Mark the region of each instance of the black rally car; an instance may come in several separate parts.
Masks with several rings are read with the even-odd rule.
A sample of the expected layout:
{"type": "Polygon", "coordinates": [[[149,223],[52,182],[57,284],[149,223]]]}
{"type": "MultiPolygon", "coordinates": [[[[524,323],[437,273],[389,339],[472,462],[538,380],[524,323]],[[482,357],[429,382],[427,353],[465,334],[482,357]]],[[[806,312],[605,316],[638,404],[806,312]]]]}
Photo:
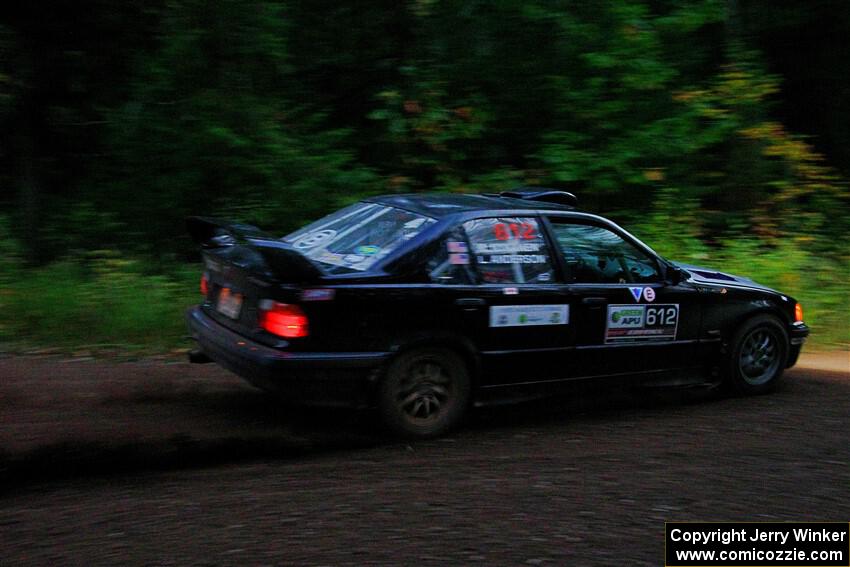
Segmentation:
{"type": "Polygon", "coordinates": [[[280,239],[252,227],[195,217],[188,220],[189,231],[202,248],[205,269],[200,283],[204,302],[188,311],[188,325],[199,347],[189,355],[196,362],[213,360],[256,385],[297,403],[377,407],[390,428],[409,437],[438,435],[456,424],[470,404],[513,399],[549,391],[572,380],[629,375],[640,383],[684,385],[725,382],[739,393],[762,393],[774,387],[784,369],[794,364],[808,331],[796,300],[741,277],[666,260],[613,222],[575,209],[575,196],[565,192],[533,188],[492,195],[428,194],[380,196],[349,206],[280,239]]]}

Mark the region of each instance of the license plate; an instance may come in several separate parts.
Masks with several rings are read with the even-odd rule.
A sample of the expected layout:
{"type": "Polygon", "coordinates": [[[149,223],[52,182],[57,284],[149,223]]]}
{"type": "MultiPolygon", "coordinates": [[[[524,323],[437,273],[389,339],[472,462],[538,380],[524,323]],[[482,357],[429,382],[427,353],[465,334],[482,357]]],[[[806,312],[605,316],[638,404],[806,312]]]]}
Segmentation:
{"type": "Polygon", "coordinates": [[[219,294],[216,308],[218,312],[232,319],[237,319],[239,316],[242,304],[243,298],[242,294],[238,293],[232,292],[230,288],[223,287],[219,294]]]}

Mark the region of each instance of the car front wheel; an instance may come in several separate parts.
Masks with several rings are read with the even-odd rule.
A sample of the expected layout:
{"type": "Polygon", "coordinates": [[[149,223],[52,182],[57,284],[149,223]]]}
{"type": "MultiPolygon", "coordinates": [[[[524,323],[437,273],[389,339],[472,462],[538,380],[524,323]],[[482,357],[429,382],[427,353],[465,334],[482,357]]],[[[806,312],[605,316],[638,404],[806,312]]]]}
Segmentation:
{"type": "Polygon", "coordinates": [[[402,353],[390,363],[378,392],[378,407],[384,422],[395,434],[408,438],[426,438],[438,436],[450,430],[460,421],[468,405],[470,394],[470,381],[468,369],[461,357],[450,350],[442,348],[422,348],[402,353]]]}
{"type": "Polygon", "coordinates": [[[732,341],[728,368],[730,385],[734,391],[740,394],[758,394],[773,390],[777,385],[786,365],[788,353],[788,336],[781,322],[775,316],[763,315],[752,318],[744,323],[736,332],[732,341]]]}

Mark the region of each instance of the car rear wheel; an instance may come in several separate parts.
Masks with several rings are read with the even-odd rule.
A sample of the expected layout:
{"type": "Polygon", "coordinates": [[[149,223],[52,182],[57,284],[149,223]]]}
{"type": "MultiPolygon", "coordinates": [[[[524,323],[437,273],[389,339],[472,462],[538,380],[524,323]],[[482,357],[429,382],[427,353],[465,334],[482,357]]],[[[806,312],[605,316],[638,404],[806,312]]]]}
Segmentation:
{"type": "Polygon", "coordinates": [[[728,371],[730,387],[739,394],[755,394],[764,393],[775,389],[785,368],[788,354],[788,335],[781,322],[775,316],[763,315],[752,318],[744,323],[736,332],[732,340],[728,371]]]}
{"type": "Polygon", "coordinates": [[[384,423],[396,434],[408,438],[426,438],[438,436],[448,431],[460,421],[468,405],[470,394],[470,382],[468,370],[462,358],[450,350],[442,348],[422,348],[402,353],[391,362],[379,389],[378,404],[384,423]]]}

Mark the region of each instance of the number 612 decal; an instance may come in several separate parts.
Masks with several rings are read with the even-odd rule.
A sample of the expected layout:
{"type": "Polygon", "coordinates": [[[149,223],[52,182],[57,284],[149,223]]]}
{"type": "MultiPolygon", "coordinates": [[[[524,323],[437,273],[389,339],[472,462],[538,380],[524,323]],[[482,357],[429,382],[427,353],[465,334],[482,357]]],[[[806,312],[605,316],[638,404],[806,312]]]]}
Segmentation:
{"type": "Polygon", "coordinates": [[[656,305],[654,306],[647,306],[645,310],[645,326],[650,327],[676,325],[678,314],[678,305],[656,305]]]}
{"type": "Polygon", "coordinates": [[[498,223],[493,226],[493,232],[496,239],[502,241],[511,239],[526,240],[532,240],[536,238],[535,225],[529,222],[524,222],[520,223],[498,223]]]}
{"type": "Polygon", "coordinates": [[[608,305],[605,335],[605,343],[664,341],[675,340],[679,313],[679,304],[636,305],[608,305]]]}

